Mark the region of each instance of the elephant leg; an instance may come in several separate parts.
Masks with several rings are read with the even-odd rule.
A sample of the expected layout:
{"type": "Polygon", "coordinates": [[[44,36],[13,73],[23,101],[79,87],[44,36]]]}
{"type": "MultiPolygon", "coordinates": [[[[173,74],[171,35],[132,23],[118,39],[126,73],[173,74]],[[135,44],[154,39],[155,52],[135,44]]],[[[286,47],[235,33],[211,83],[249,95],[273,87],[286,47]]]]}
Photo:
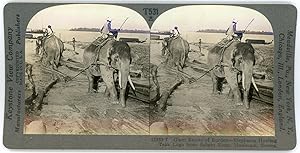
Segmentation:
{"type": "Polygon", "coordinates": [[[57,67],[56,67],[54,59],[48,56],[46,60],[46,67],[49,67],[53,69],[53,70],[57,70],[57,67]]]}
{"type": "Polygon", "coordinates": [[[161,56],[164,56],[165,54],[165,50],[166,50],[164,46],[163,49],[161,51],[161,56]]]}
{"type": "Polygon", "coordinates": [[[50,58],[49,60],[49,56],[47,56],[43,58],[43,65],[46,67],[50,67],[51,63],[50,58]]]}
{"type": "Polygon", "coordinates": [[[36,55],[39,55],[39,51],[40,49],[39,48],[41,47],[36,47],[36,55]]]}
{"type": "Polygon", "coordinates": [[[252,75],[249,75],[245,77],[244,83],[245,85],[245,89],[243,89],[243,103],[245,104],[245,108],[248,109],[250,108],[250,105],[248,97],[251,84],[252,75]]]}
{"type": "Polygon", "coordinates": [[[99,78],[99,76],[93,76],[93,88],[95,92],[98,92],[99,78]]]}
{"type": "Polygon", "coordinates": [[[40,52],[40,56],[39,63],[40,61],[43,65],[44,64],[44,60],[46,55],[45,52],[46,51],[42,48],[41,48],[40,52]]]}
{"type": "Polygon", "coordinates": [[[94,80],[93,82],[93,76],[89,73],[91,72],[86,72],[88,81],[88,93],[93,93],[93,84],[94,80]]]}
{"type": "Polygon", "coordinates": [[[55,71],[56,69],[57,71],[58,67],[52,59],[50,63],[50,64],[55,71]]]}
{"type": "Polygon", "coordinates": [[[117,93],[114,82],[113,74],[113,70],[110,69],[105,66],[101,65],[100,68],[100,69],[104,83],[106,84],[106,88],[108,91],[113,104],[116,104],[120,103],[118,101],[117,93]]]}
{"type": "Polygon", "coordinates": [[[232,89],[230,88],[228,95],[229,100],[230,99],[233,99],[234,97],[232,89]]]}
{"type": "Polygon", "coordinates": [[[229,67],[225,67],[224,69],[225,73],[225,76],[228,83],[231,89],[234,96],[234,100],[237,106],[238,105],[243,105],[243,103],[241,101],[241,97],[240,92],[238,87],[237,76],[236,72],[229,67]]]}
{"type": "Polygon", "coordinates": [[[213,85],[213,87],[212,94],[216,94],[217,92],[217,79],[213,72],[211,72],[211,77],[213,85]]]}
{"type": "Polygon", "coordinates": [[[58,53],[55,58],[54,61],[55,64],[58,69],[60,63],[61,55],[62,54],[58,53]]]}
{"type": "Polygon", "coordinates": [[[105,96],[109,97],[110,95],[108,88],[106,86],[104,93],[105,96]]]}
{"type": "Polygon", "coordinates": [[[175,64],[176,66],[178,71],[182,72],[183,70],[182,66],[181,66],[180,62],[176,62],[175,64]]]}
{"type": "Polygon", "coordinates": [[[222,94],[223,88],[223,84],[224,78],[216,78],[217,80],[217,90],[218,94],[222,94]]]}

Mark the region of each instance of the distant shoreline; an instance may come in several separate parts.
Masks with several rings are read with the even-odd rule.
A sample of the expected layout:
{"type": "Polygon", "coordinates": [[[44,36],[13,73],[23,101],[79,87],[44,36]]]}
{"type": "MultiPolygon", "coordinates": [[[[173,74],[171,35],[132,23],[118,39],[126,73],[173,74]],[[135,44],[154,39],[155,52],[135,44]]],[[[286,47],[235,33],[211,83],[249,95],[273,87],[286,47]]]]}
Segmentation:
{"type": "MultiPolygon", "coordinates": [[[[166,31],[156,32],[151,32],[147,30],[136,30],[138,29],[133,30],[123,29],[125,30],[121,30],[120,33],[138,33],[147,34],[149,33],[153,35],[169,35],[170,33],[166,31]]],[[[74,28],[70,29],[66,29],[66,31],[72,31],[89,32],[100,32],[100,29],[98,28],[74,28]]],[[[227,30],[210,29],[205,29],[207,30],[190,31],[188,32],[203,33],[225,33],[226,31],[227,30]]],[[[246,31],[245,34],[249,34],[266,35],[273,35],[273,32],[257,31],[246,31]]],[[[26,33],[45,33],[42,30],[38,29],[36,30],[26,30],[26,33]]]]}
{"type": "MultiPolygon", "coordinates": [[[[152,32],[149,30],[143,30],[133,29],[135,30],[127,29],[121,29],[120,33],[146,33],[162,35],[168,35],[171,33],[168,31],[160,31],[152,32]]],[[[226,30],[220,29],[202,29],[204,30],[199,30],[193,32],[211,33],[226,33],[226,30]]],[[[100,32],[100,29],[98,28],[72,28],[68,30],[71,31],[85,31],[96,32],[100,32]]],[[[263,31],[252,31],[248,30],[244,33],[247,34],[252,34],[269,35],[273,35],[273,32],[263,31]]]]}
{"type": "MultiPolygon", "coordinates": [[[[226,33],[226,30],[211,29],[208,29],[204,30],[199,30],[195,32],[206,33],[226,33]]],[[[252,34],[267,35],[273,35],[273,32],[261,31],[251,31],[247,30],[249,31],[245,31],[245,34],[252,34]]]]}

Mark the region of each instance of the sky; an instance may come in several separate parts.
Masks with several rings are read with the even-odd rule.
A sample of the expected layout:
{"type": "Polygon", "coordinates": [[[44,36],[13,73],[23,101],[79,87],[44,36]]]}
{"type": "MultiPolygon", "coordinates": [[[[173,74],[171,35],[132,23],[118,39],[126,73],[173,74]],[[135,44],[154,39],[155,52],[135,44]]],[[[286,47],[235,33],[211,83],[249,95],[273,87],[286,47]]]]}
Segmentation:
{"type": "Polygon", "coordinates": [[[260,31],[268,31],[273,32],[271,25],[265,16],[255,10],[242,7],[235,6],[215,5],[191,5],[189,6],[183,6],[171,9],[165,12],[157,18],[152,26],[152,30],[170,30],[172,27],[177,26],[179,27],[181,31],[196,31],[200,29],[227,29],[230,25],[233,19],[238,19],[237,30],[243,30],[254,17],[253,22],[249,26],[247,30],[260,31]]]}
{"type": "MultiPolygon", "coordinates": [[[[236,6],[212,5],[190,5],[188,6],[183,6],[171,9],[160,15],[155,21],[152,26],[152,31],[169,31],[173,26],[178,26],[180,31],[196,31],[200,29],[227,29],[233,19],[238,20],[237,30],[243,30],[254,17],[254,20],[248,28],[247,30],[260,31],[273,31],[269,22],[265,16],[254,10],[236,6]]],[[[113,28],[119,28],[125,19],[129,17],[126,23],[124,24],[123,29],[132,29],[149,30],[148,25],[142,16],[136,12],[128,8],[114,5],[100,4],[69,4],[67,5],[63,5],[51,7],[38,12],[30,21],[27,28],[34,29],[40,29],[50,24],[54,30],[57,29],[67,29],[83,27],[92,28],[101,28],[105,22],[107,17],[112,17],[112,23],[113,28]]]]}
{"type": "Polygon", "coordinates": [[[125,24],[123,26],[124,29],[134,29],[149,30],[148,25],[142,16],[133,10],[123,7],[114,5],[98,4],[69,4],[67,5],[61,5],[47,8],[39,12],[32,18],[27,27],[31,29],[38,29],[45,28],[49,23],[53,29],[67,29],[83,27],[92,28],[101,28],[106,21],[107,17],[112,18],[112,28],[119,28],[127,17],[129,17],[125,24]]]}

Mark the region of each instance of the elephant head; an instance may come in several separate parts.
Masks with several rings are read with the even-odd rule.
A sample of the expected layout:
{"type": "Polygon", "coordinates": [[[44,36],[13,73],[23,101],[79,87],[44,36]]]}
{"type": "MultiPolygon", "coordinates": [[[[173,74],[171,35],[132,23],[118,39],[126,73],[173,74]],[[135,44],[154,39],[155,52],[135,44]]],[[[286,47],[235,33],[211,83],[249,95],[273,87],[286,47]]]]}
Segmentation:
{"type": "Polygon", "coordinates": [[[128,44],[124,42],[120,41],[115,41],[112,45],[112,47],[109,53],[109,64],[113,67],[115,67],[118,71],[118,84],[120,88],[120,97],[119,95],[120,100],[119,100],[124,108],[126,105],[125,101],[126,101],[125,97],[127,84],[129,81],[129,83],[133,90],[135,90],[135,88],[133,84],[129,73],[130,71],[130,66],[132,59],[130,51],[130,48],[128,44]]]}
{"type": "MultiPolygon", "coordinates": [[[[109,39],[105,44],[105,45],[100,48],[92,43],[91,45],[84,50],[83,57],[83,62],[86,67],[90,67],[86,71],[87,76],[89,83],[89,92],[97,91],[95,87],[95,82],[97,83],[96,79],[101,76],[103,80],[106,85],[105,95],[110,96],[112,103],[116,104],[120,101],[123,107],[125,107],[125,100],[126,102],[125,94],[128,81],[133,89],[135,89],[129,74],[130,69],[130,65],[132,58],[130,48],[126,42],[116,41],[113,39],[109,39]],[[117,91],[116,89],[115,82],[119,77],[118,86],[120,87],[120,91],[119,100],[118,99],[117,91]],[[117,72],[118,76],[114,76],[115,72],[117,72]],[[94,64],[96,60],[99,64],[94,64]]],[[[98,84],[96,84],[97,88],[98,84]]]]}
{"type": "MultiPolygon", "coordinates": [[[[210,68],[214,68],[211,72],[211,76],[213,84],[213,93],[220,92],[220,91],[217,85],[221,83],[217,81],[224,77],[228,83],[230,87],[230,95],[233,95],[237,105],[245,105],[246,108],[249,108],[248,96],[251,84],[252,83],[255,89],[258,90],[253,77],[253,67],[255,63],[254,49],[251,44],[243,43],[239,41],[234,41],[222,52],[223,48],[217,45],[210,49],[208,53],[208,57],[207,61],[210,68]],[[242,83],[242,87],[241,92],[242,90],[243,97],[241,97],[240,89],[238,85],[240,83],[242,83]],[[221,63],[223,66],[215,68],[214,67],[221,63]]],[[[222,88],[222,82],[221,85],[222,88]]]]}
{"type": "Polygon", "coordinates": [[[258,92],[258,90],[253,77],[253,68],[255,64],[255,62],[254,49],[252,45],[247,43],[238,43],[234,45],[225,50],[224,55],[223,62],[230,66],[224,68],[226,79],[233,93],[234,97],[235,100],[238,105],[244,105],[247,109],[250,107],[248,97],[251,85],[252,83],[254,87],[258,92]],[[242,85],[242,89],[239,88],[238,84],[241,80],[242,85]],[[240,91],[242,92],[242,98],[240,95],[240,91]]]}

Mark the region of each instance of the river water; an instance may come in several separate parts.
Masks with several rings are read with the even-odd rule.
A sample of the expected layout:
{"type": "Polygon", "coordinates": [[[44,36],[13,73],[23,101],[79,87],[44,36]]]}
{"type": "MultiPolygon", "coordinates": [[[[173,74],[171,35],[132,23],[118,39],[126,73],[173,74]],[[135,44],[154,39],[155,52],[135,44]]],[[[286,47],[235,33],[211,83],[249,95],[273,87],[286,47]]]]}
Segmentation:
{"type": "MultiPolygon", "coordinates": [[[[190,43],[193,42],[198,42],[200,38],[202,42],[209,43],[214,43],[218,42],[222,39],[226,37],[227,36],[223,33],[214,33],[196,32],[185,32],[180,35],[190,43]]],[[[274,38],[274,36],[272,35],[267,35],[249,34],[244,34],[242,41],[244,41],[247,39],[262,39],[268,42],[272,41],[274,38]]],[[[168,35],[160,35],[161,38],[168,37],[168,35]]]]}
{"type": "MultiPolygon", "coordinates": [[[[55,35],[59,37],[64,41],[71,41],[74,36],[77,41],[87,42],[90,42],[96,39],[100,34],[99,32],[76,31],[61,30],[57,30],[56,32],[55,30],[55,35]]],[[[209,43],[214,43],[219,42],[222,38],[226,37],[226,35],[222,33],[214,33],[194,32],[184,32],[180,35],[189,42],[198,42],[201,38],[202,42],[209,43]]],[[[146,42],[149,43],[150,38],[150,34],[148,33],[119,33],[118,38],[122,37],[131,38],[139,38],[140,41],[147,40],[146,42]]],[[[268,42],[272,41],[275,37],[272,35],[267,35],[249,34],[245,34],[242,40],[243,41],[247,39],[262,39],[268,42]]],[[[160,35],[161,38],[168,37],[168,35],[160,35]]]]}

